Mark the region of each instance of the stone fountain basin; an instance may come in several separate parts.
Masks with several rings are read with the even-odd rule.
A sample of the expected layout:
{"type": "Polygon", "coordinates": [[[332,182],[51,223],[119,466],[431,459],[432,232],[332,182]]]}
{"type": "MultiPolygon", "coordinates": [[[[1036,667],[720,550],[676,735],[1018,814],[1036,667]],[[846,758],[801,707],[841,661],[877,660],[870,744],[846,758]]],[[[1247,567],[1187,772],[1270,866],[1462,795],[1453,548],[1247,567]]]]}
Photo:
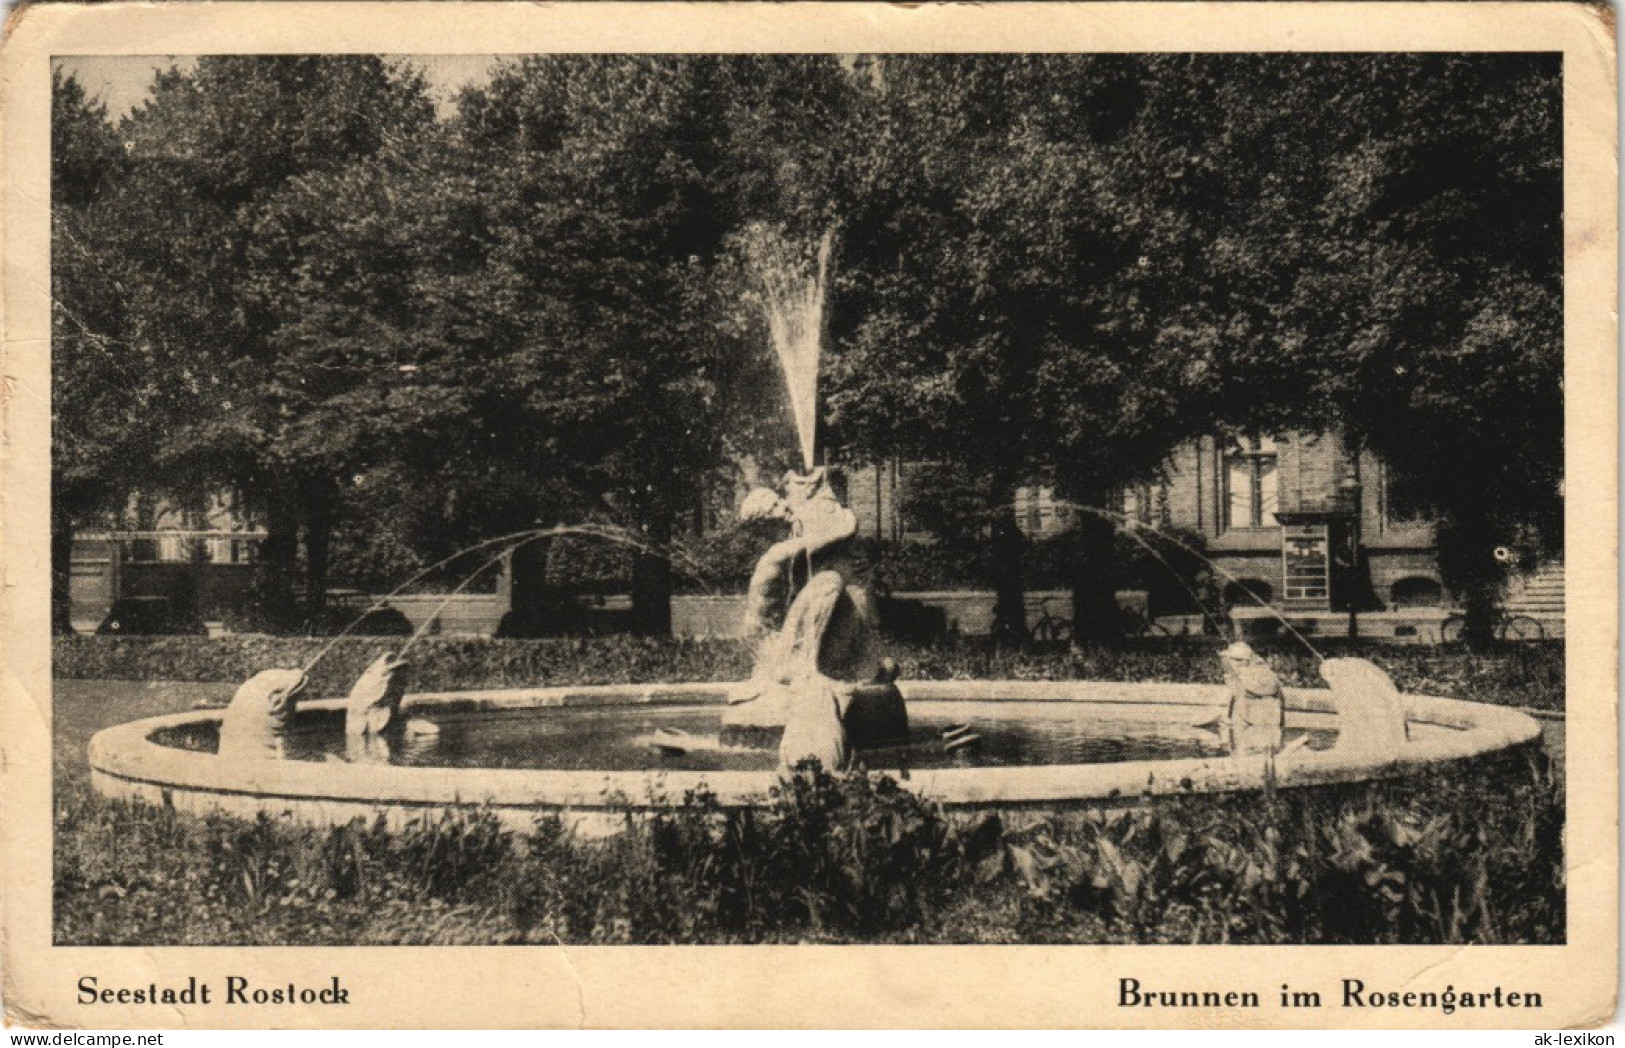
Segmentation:
{"type": "MultiPolygon", "coordinates": [[[[587,770],[445,767],[289,760],[223,760],[213,753],[175,748],[153,740],[166,729],[219,722],[222,711],[209,709],[146,719],[102,730],[88,746],[93,786],[102,794],[198,814],[221,812],[251,819],[262,813],[321,827],[384,816],[391,827],[452,810],[487,809],[511,830],[528,831],[539,814],[558,813],[583,836],[618,832],[632,813],[653,811],[679,804],[687,791],[706,787],[724,808],[764,804],[778,776],[769,771],[587,770]]],[[[1138,797],[1257,790],[1272,775],[1277,789],[1389,778],[1530,743],[1541,735],[1535,720],[1513,709],[1431,696],[1405,695],[1411,739],[1395,753],[1375,753],[1343,738],[1325,750],[1298,749],[1276,756],[1221,756],[1089,764],[1048,764],[920,769],[907,775],[906,786],[956,815],[995,810],[1108,806],[1138,797]]],[[[984,681],[899,681],[911,712],[945,708],[1002,717],[1066,715],[1051,704],[1074,704],[1080,720],[1102,717],[1169,726],[1195,724],[1225,712],[1229,694],[1223,686],[1160,683],[984,681]]],[[[582,686],[426,693],[408,696],[403,707],[418,715],[634,705],[721,706],[739,683],[582,686]]],[[[1337,728],[1336,702],[1326,689],[1286,689],[1289,728],[1337,728]]],[[[339,710],[342,699],[301,703],[301,710],[339,710]]]]}

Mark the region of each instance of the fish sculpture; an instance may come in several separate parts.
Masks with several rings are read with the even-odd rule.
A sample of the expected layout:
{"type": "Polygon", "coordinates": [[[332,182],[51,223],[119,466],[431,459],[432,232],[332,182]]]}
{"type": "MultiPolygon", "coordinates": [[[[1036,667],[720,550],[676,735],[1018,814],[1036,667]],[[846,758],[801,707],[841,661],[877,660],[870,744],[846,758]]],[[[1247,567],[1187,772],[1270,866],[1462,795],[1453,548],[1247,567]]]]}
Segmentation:
{"type": "Polygon", "coordinates": [[[1263,659],[1247,644],[1238,641],[1219,654],[1225,679],[1230,691],[1230,700],[1225,723],[1228,744],[1231,754],[1273,754],[1281,749],[1284,735],[1284,693],[1280,679],[1263,659]]]}
{"type": "Polygon", "coordinates": [[[307,683],[305,673],[294,669],[268,669],[255,674],[239,687],[224,711],[220,725],[218,753],[222,758],[241,759],[277,759],[283,755],[283,743],[295,712],[297,697],[307,683]]]}
{"type": "Polygon", "coordinates": [[[399,722],[399,707],[406,688],[405,660],[387,651],[368,666],[349,691],[345,704],[345,731],[347,736],[381,736],[399,722]]]}
{"type": "Polygon", "coordinates": [[[1331,688],[1339,716],[1338,749],[1355,749],[1392,758],[1409,739],[1403,698],[1389,675],[1370,661],[1359,658],[1329,658],[1322,661],[1319,673],[1331,688]]]}
{"type": "Polygon", "coordinates": [[[439,726],[429,720],[405,717],[399,712],[407,684],[406,659],[386,652],[368,666],[352,687],[345,701],[346,759],[354,763],[412,763],[433,750],[438,740],[439,726]]]}

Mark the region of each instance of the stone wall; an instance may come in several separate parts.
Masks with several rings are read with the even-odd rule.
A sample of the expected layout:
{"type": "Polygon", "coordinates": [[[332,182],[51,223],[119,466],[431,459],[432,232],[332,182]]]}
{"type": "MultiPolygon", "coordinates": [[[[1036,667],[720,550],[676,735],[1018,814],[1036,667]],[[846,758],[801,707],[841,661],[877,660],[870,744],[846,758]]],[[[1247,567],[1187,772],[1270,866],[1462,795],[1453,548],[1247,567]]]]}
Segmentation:
{"type": "Polygon", "coordinates": [[[390,597],[386,604],[404,614],[416,630],[430,620],[434,620],[426,632],[432,635],[475,636],[492,637],[507,609],[506,594],[459,594],[451,596],[436,594],[415,594],[390,597]]]}

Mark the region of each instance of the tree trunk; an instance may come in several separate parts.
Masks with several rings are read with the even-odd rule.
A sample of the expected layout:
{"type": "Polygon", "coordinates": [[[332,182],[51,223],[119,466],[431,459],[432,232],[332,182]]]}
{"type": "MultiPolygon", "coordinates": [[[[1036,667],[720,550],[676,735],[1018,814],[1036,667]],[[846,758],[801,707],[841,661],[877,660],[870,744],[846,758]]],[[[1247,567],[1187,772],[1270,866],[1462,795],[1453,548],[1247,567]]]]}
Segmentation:
{"type": "Polygon", "coordinates": [[[1495,559],[1496,529],[1485,515],[1465,516],[1439,524],[1436,532],[1437,554],[1443,581],[1460,602],[1464,613],[1462,639],[1474,647],[1487,646],[1492,639],[1496,609],[1501,595],[1502,569],[1495,559]]]}
{"type": "Polygon", "coordinates": [[[995,601],[992,631],[994,640],[999,646],[1012,647],[1024,645],[1028,639],[1024,577],[1024,556],[1026,541],[1017,524],[1014,502],[1015,482],[1002,482],[994,485],[997,502],[991,524],[990,548],[992,576],[990,580],[995,592],[995,601]]]}
{"type": "Polygon", "coordinates": [[[512,550],[509,560],[509,608],[499,629],[500,636],[526,638],[552,635],[557,629],[555,610],[557,602],[548,585],[548,556],[552,541],[543,537],[522,542],[512,550]]]}
{"type": "Polygon", "coordinates": [[[256,605],[254,618],[261,629],[280,630],[289,628],[297,619],[297,604],[294,593],[294,580],[296,571],[298,514],[290,489],[282,485],[273,484],[268,494],[266,510],[266,536],[259,548],[256,568],[255,591],[256,605]]]}
{"type": "Polygon", "coordinates": [[[71,621],[71,575],[73,532],[73,521],[58,497],[53,499],[51,515],[51,625],[53,634],[70,634],[74,632],[71,621]]]}
{"type": "Polygon", "coordinates": [[[1075,526],[1074,553],[1069,568],[1072,595],[1073,637],[1075,643],[1112,644],[1122,638],[1122,622],[1116,598],[1115,528],[1110,522],[1091,515],[1083,515],[1075,526]]]}
{"type": "Polygon", "coordinates": [[[327,581],[332,528],[337,499],[335,486],[324,478],[306,486],[304,499],[306,514],[304,538],[305,552],[305,596],[304,616],[311,629],[320,632],[326,617],[327,581]]]}
{"type": "Polygon", "coordinates": [[[639,549],[634,557],[631,584],[632,612],[631,625],[633,632],[641,636],[670,636],[672,621],[671,606],[672,588],[672,570],[667,550],[673,530],[671,514],[662,508],[653,512],[644,532],[645,539],[654,550],[639,549]]]}
{"type": "Polygon", "coordinates": [[[1491,583],[1472,585],[1461,592],[1464,616],[1462,639],[1471,647],[1482,649],[1489,647],[1494,638],[1494,623],[1499,596],[1499,586],[1491,583]]]}

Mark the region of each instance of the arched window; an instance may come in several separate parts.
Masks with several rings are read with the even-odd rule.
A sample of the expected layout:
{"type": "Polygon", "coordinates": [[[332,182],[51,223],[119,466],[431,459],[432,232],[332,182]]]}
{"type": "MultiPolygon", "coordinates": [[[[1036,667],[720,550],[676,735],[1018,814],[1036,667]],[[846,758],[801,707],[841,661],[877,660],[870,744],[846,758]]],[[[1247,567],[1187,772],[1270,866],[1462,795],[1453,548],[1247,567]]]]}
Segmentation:
{"type": "Polygon", "coordinates": [[[1439,582],[1429,577],[1416,576],[1404,578],[1395,582],[1391,588],[1391,604],[1395,608],[1441,607],[1444,602],[1443,589],[1439,582]]]}

